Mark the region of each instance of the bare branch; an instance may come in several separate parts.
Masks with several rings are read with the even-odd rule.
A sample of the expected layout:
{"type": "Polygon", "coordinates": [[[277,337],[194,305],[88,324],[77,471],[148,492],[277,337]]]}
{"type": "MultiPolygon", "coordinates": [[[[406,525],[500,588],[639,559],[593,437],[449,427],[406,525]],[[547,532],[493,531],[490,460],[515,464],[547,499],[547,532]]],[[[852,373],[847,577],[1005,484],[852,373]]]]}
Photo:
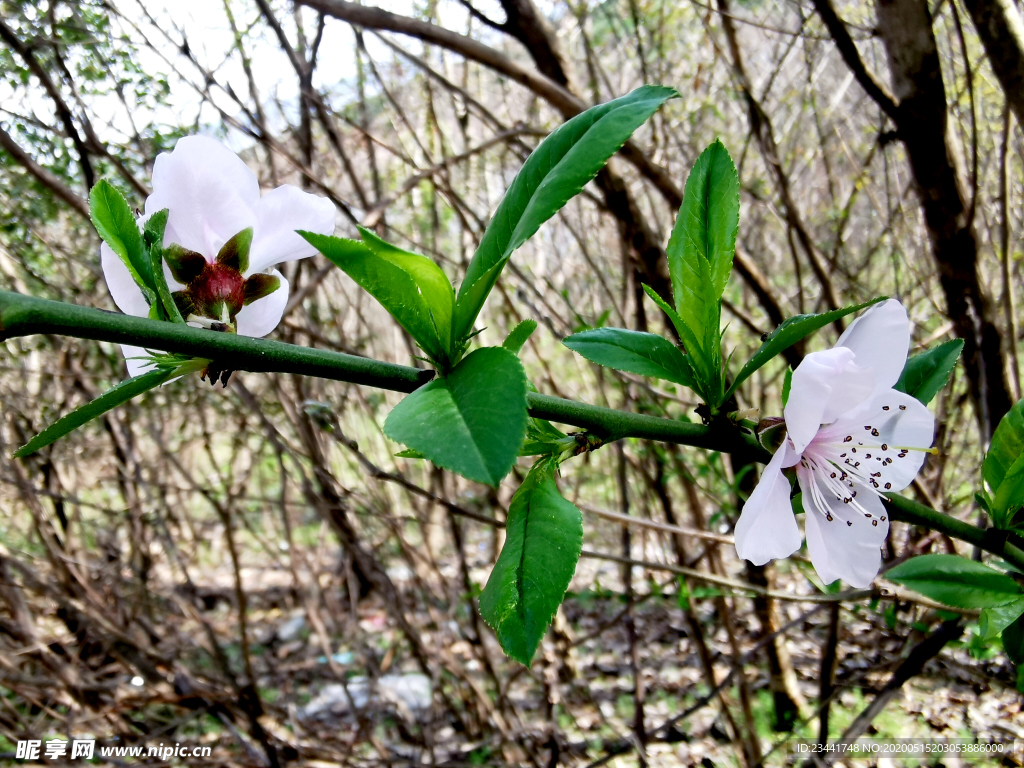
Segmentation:
{"type": "Polygon", "coordinates": [[[863,89],[891,119],[898,122],[899,106],[895,98],[888,90],[867,68],[860,56],[858,49],[845,24],[838,15],[830,0],[814,0],[818,12],[833,38],[844,60],[863,89]]]}
{"type": "Polygon", "coordinates": [[[90,215],[88,202],[66,185],[54,174],[41,166],[27,153],[16,142],[4,129],[0,126],[0,145],[21,165],[44,186],[51,190],[55,195],[67,203],[84,217],[88,219],[90,215]]]}

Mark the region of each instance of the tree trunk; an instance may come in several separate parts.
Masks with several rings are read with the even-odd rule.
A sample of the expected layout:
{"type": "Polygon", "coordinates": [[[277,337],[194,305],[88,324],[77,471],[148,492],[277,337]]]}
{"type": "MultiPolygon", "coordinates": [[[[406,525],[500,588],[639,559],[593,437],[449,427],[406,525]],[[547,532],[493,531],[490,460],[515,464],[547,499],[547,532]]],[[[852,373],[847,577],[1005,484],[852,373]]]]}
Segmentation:
{"type": "Polygon", "coordinates": [[[969,205],[962,181],[962,162],[954,137],[950,135],[940,61],[926,0],[877,0],[878,30],[887,51],[894,95],[898,101],[896,116],[898,134],[906,147],[915,177],[949,315],[965,345],[963,356],[977,413],[982,442],[986,445],[996,424],[1012,405],[1006,381],[1002,345],[994,317],[994,308],[982,288],[977,244],[969,205]]]}
{"type": "Polygon", "coordinates": [[[964,0],[975,26],[985,48],[989,61],[1001,84],[1008,103],[1020,124],[1024,125],[1024,20],[1011,0],[964,0]]]}

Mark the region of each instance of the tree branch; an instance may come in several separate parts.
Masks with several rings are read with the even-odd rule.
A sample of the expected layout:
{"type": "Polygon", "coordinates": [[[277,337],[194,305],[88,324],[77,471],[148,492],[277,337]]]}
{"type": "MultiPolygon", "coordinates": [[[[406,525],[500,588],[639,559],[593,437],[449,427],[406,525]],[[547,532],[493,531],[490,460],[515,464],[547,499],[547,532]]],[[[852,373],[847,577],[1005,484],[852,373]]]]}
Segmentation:
{"type": "Polygon", "coordinates": [[[534,70],[524,67],[498,51],[471,38],[421,20],[396,14],[377,8],[359,5],[345,0],[300,0],[301,3],[339,19],[372,29],[386,30],[411,36],[447,49],[486,66],[507,76],[541,96],[567,117],[577,114],[585,109],[586,105],[566,89],[547,77],[534,70]]]}
{"type": "MultiPolygon", "coordinates": [[[[789,178],[782,164],[782,155],[779,151],[774,136],[774,130],[770,117],[754,94],[730,10],[729,0],[717,0],[722,13],[721,21],[731,56],[734,76],[746,102],[751,133],[755,136],[765,163],[774,179],[788,226],[802,246],[821,288],[822,294],[829,309],[836,311],[841,305],[835,286],[831,279],[829,266],[815,244],[813,236],[800,214],[792,194],[789,178]]],[[[838,317],[833,324],[839,335],[845,330],[845,323],[838,317]]]]}
{"type": "Polygon", "coordinates": [[[993,70],[1001,83],[1007,102],[1014,112],[1019,123],[1024,125],[1024,22],[1019,11],[1011,0],[964,0],[979,35],[983,43],[993,70]]]}
{"type": "Polygon", "coordinates": [[[44,186],[49,189],[87,219],[91,216],[87,201],[67,186],[54,174],[41,166],[27,153],[20,147],[10,134],[0,127],[0,145],[21,165],[44,186]]]}
{"type": "Polygon", "coordinates": [[[845,24],[838,15],[830,0],[814,0],[815,8],[828,29],[844,60],[862,88],[894,122],[898,122],[899,106],[895,98],[888,90],[867,68],[860,56],[858,49],[845,24]]]}
{"type": "MultiPolygon", "coordinates": [[[[226,368],[256,372],[294,373],[409,393],[433,379],[434,371],[273,341],[218,332],[0,291],[0,340],[36,334],[51,334],[118,343],[125,343],[216,360],[226,368]]],[[[537,393],[528,393],[529,415],[590,430],[610,441],[628,438],[650,439],[738,455],[765,464],[771,456],[753,437],[717,424],[714,428],[672,419],[620,411],[537,393]]],[[[979,528],[895,494],[887,494],[886,505],[892,519],[935,529],[999,556],[1024,570],[1024,552],[1009,542],[1006,532],[979,528]]]]}
{"type": "MultiPolygon", "coordinates": [[[[587,106],[583,101],[553,80],[534,70],[524,67],[498,51],[471,38],[423,21],[343,0],[299,0],[302,4],[349,23],[377,30],[386,30],[406,35],[440,46],[481,64],[518,82],[549,102],[567,119],[583,111],[587,106]]],[[[653,164],[643,151],[630,141],[619,152],[646,178],[653,183],[671,207],[678,208],[682,201],[682,192],[665,170],[653,164]]]]}
{"type": "Polygon", "coordinates": [[[118,343],[130,343],[149,349],[185,354],[200,358],[215,359],[229,368],[258,372],[281,372],[315,376],[409,393],[433,378],[434,372],[335,352],[330,352],[273,341],[204,330],[180,324],[164,322],[0,291],[0,340],[33,334],[48,333],[118,343]]]}
{"type": "Polygon", "coordinates": [[[9,28],[0,17],[0,39],[18,54],[38,80],[53,102],[59,118],[76,149],[86,188],[90,190],[96,180],[86,145],[75,125],[72,112],[58,89],[36,57],[32,49],[24,44],[10,27],[9,28]]]}
{"type": "Polygon", "coordinates": [[[843,734],[839,744],[850,744],[867,730],[873,720],[898,693],[906,682],[921,672],[925,664],[934,657],[950,642],[959,638],[964,630],[963,622],[958,618],[943,623],[939,629],[928,636],[914,648],[897,669],[881,691],[850,725],[843,734]]]}

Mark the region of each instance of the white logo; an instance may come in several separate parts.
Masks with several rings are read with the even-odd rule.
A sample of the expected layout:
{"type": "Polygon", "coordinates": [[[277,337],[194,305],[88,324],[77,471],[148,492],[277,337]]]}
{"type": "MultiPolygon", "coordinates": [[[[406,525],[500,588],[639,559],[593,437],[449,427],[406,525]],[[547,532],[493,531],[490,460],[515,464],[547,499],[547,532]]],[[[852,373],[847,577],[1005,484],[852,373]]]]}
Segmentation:
{"type": "Polygon", "coordinates": [[[27,741],[18,740],[16,750],[16,759],[33,760],[38,760],[40,755],[41,740],[25,740],[27,741]]]}
{"type": "Polygon", "coordinates": [[[79,757],[86,759],[92,759],[94,755],[95,744],[95,740],[72,740],[71,759],[79,757]]]}

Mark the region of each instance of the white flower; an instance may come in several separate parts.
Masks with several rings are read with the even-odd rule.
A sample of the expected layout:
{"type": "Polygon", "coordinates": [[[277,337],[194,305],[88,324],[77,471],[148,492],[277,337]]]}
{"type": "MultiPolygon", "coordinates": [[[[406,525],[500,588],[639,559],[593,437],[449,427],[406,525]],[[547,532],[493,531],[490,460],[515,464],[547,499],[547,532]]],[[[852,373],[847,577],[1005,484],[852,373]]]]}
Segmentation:
{"type": "MultiPolygon", "coordinates": [[[[202,135],[180,138],[172,152],[158,155],[153,170],[153,193],[147,198],[140,226],[158,210],[169,210],[164,238],[165,258],[164,272],[179,308],[190,324],[209,327],[219,322],[245,336],[263,337],[277,327],[287,303],[289,284],[274,265],[314,255],[316,250],[294,231],[300,229],[322,234],[333,234],[336,210],[332,202],[289,185],[280,186],[261,197],[257,177],[234,152],[218,142],[202,135]],[[221,249],[238,234],[244,242],[251,227],[251,241],[246,258],[225,258],[233,248],[221,249]]],[[[101,265],[114,303],[126,314],[148,317],[150,309],[141,291],[118,256],[105,243],[101,245],[101,265]]],[[[122,344],[130,376],[137,376],[153,367],[144,348],[122,344]]]]}
{"type": "Polygon", "coordinates": [[[744,507],[734,533],[738,555],[758,565],[793,554],[802,544],[790,498],[790,484],[781,470],[795,466],[805,513],[805,529],[810,559],[823,582],[830,583],[839,577],[855,587],[867,587],[880,569],[880,548],[890,527],[880,495],[906,488],[918,473],[933,440],[934,416],[919,400],[893,389],[906,363],[910,338],[909,321],[904,307],[895,299],[876,305],[852,323],[832,349],[808,354],[793,373],[790,393],[784,413],[788,435],[763,472],[760,480],[744,507]]]}

